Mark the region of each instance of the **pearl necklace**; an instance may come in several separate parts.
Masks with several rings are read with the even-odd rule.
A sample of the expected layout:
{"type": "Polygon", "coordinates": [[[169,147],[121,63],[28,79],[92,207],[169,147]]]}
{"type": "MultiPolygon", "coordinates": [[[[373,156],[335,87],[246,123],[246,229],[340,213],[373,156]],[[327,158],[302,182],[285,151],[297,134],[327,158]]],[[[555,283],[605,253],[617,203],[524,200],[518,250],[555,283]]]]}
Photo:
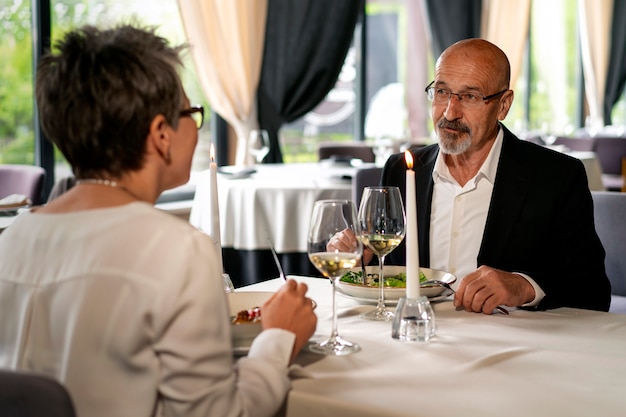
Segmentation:
{"type": "Polygon", "coordinates": [[[125,192],[137,200],[141,200],[139,197],[125,187],[117,183],[116,181],[107,179],[80,179],[76,181],[76,185],[84,184],[101,185],[119,189],[125,192]]]}

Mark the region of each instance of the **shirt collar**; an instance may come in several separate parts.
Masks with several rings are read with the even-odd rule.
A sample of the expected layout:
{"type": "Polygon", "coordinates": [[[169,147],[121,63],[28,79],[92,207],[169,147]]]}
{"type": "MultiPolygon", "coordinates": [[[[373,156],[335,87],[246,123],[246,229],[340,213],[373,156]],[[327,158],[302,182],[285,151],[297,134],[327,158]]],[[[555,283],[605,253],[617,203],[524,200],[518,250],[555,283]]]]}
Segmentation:
{"type": "MultiPolygon", "coordinates": [[[[494,183],[497,171],[497,167],[501,152],[504,132],[502,128],[499,128],[498,134],[486,159],[481,166],[474,180],[476,182],[481,178],[485,178],[492,184],[494,183]]],[[[434,183],[442,181],[452,182],[452,178],[448,168],[444,161],[443,153],[439,150],[432,175],[434,183]]]]}

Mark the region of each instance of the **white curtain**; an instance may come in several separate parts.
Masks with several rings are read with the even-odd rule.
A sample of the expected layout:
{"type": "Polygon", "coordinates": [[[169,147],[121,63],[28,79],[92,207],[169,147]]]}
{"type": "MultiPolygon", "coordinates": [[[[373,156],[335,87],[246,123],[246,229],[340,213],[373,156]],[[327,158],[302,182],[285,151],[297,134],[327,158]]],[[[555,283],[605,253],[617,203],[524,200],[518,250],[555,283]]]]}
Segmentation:
{"type": "Polygon", "coordinates": [[[527,39],[530,14],[530,0],[483,0],[483,6],[481,18],[481,37],[495,44],[505,52],[510,62],[511,68],[511,89],[515,86],[518,77],[520,73],[524,57],[524,51],[527,39]]]}
{"type": "Polygon", "coordinates": [[[598,129],[603,126],[603,107],[607,70],[609,62],[611,28],[613,7],[613,0],[579,0],[578,5],[580,32],[582,58],[586,97],[589,108],[589,128],[598,129]]]}
{"type": "Polygon", "coordinates": [[[249,131],[258,127],[256,104],[256,94],[261,70],[268,0],[178,0],[184,27],[190,44],[200,83],[213,109],[233,127],[237,135],[236,164],[243,165],[251,163],[251,158],[248,154],[247,141],[249,131]]]}
{"type": "Polygon", "coordinates": [[[429,107],[424,89],[430,81],[430,76],[428,55],[430,51],[429,46],[431,42],[428,24],[428,16],[425,2],[409,1],[406,3],[407,23],[407,59],[406,86],[412,86],[405,91],[408,114],[408,123],[412,141],[425,142],[429,141],[428,133],[429,107]]]}

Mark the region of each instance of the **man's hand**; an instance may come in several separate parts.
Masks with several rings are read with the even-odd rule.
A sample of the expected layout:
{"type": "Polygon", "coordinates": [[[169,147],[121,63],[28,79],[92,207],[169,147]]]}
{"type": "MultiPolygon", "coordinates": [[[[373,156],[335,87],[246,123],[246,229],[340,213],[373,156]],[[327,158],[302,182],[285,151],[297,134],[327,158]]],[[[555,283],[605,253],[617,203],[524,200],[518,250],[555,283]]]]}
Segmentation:
{"type": "MultiPolygon", "coordinates": [[[[346,229],[341,232],[334,235],[330,240],[327,245],[327,249],[330,251],[335,251],[352,252],[358,243],[357,238],[354,233],[351,229],[346,229]]],[[[373,256],[373,252],[368,249],[366,249],[364,245],[363,252],[363,264],[368,265],[371,260],[373,256]]]]}
{"type": "Polygon", "coordinates": [[[497,306],[501,305],[512,306],[520,306],[533,300],[535,296],[534,290],[532,286],[525,278],[520,275],[499,270],[483,265],[473,272],[464,277],[459,285],[454,298],[454,303],[455,307],[463,308],[467,311],[482,312],[485,314],[491,314],[497,306]]]}

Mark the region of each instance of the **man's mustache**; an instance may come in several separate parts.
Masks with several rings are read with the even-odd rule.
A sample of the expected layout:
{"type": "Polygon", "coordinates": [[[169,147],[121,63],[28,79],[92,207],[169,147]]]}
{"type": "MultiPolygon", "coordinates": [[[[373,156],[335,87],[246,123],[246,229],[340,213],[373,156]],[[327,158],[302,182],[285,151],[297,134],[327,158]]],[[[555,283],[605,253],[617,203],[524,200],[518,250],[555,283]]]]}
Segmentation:
{"type": "Polygon", "coordinates": [[[447,128],[459,131],[465,133],[469,134],[471,132],[469,127],[466,125],[458,121],[450,121],[443,118],[437,123],[437,127],[441,129],[445,129],[447,128]]]}

